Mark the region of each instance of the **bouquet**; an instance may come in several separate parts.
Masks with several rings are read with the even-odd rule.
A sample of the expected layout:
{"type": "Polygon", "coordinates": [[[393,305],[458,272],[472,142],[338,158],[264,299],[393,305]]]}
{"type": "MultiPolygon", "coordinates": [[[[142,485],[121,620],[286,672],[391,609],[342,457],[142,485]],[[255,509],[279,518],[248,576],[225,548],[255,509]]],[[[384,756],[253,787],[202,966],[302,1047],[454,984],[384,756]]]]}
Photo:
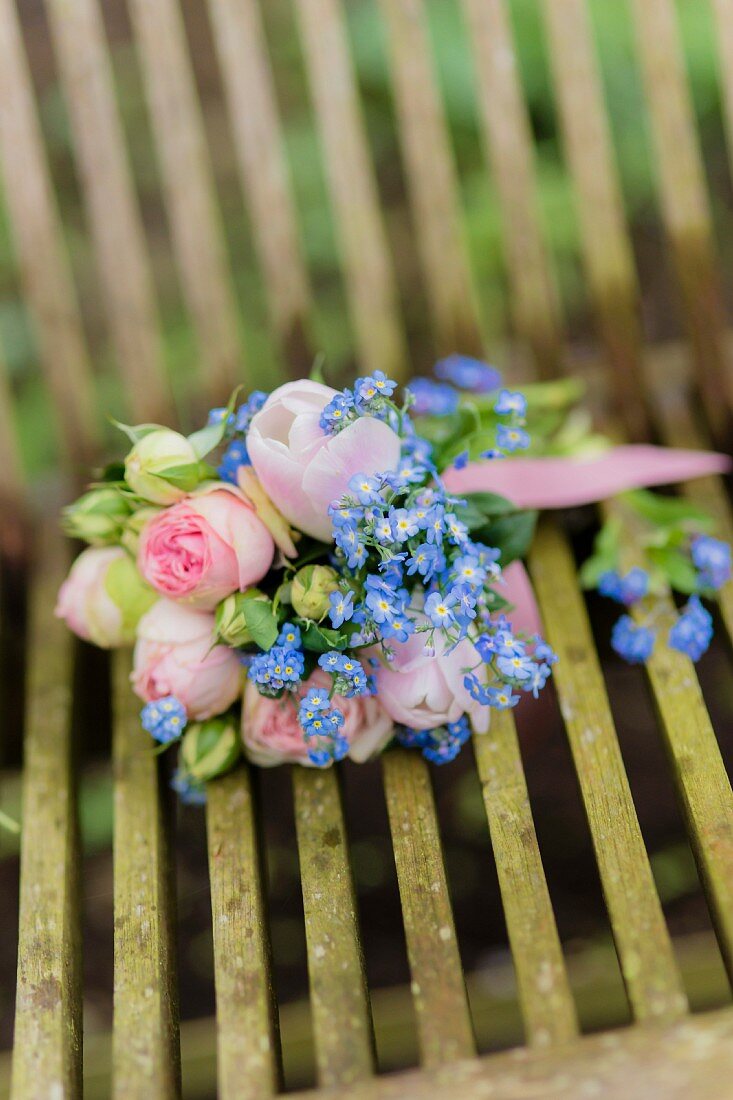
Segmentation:
{"type": "MultiPolygon", "coordinates": [[[[705,532],[706,518],[680,500],[654,496],[639,487],[724,470],[722,456],[645,447],[613,448],[593,432],[579,403],[581,388],[571,380],[510,391],[488,364],[455,355],[435,366],[436,378],[416,379],[403,389],[379,371],[338,392],[318,378],[289,382],[268,395],[258,391],[210,412],[207,425],[188,437],[160,425],[120,426],[132,444],[124,462],[112,464],[79,500],[64,511],[66,531],[91,545],[80,554],[59,594],[57,612],[80,637],[107,648],[134,644],[132,688],[142,701],[141,723],[157,743],[181,745],[174,786],[187,801],[203,800],[205,783],[233,767],[242,753],[262,767],[288,762],[324,768],[344,758],[365,762],[395,740],[439,765],[453,760],[470,737],[487,731],[492,711],[513,708],[526,696],[537,697],[549,679],[557,656],[543,638],[527,575],[519,562],[531,540],[538,508],[581,504],[626,490],[625,502],[649,527],[650,568],[619,572],[617,529],[606,524],[583,578],[628,608],[671,580],[679,588],[683,561],[689,602],[668,642],[696,657],[708,646],[712,619],[698,597],[712,594],[730,575],[730,548],[705,532]]],[[[646,660],[655,642],[654,630],[625,613],[614,630],[614,647],[630,660],[646,660]]]]}

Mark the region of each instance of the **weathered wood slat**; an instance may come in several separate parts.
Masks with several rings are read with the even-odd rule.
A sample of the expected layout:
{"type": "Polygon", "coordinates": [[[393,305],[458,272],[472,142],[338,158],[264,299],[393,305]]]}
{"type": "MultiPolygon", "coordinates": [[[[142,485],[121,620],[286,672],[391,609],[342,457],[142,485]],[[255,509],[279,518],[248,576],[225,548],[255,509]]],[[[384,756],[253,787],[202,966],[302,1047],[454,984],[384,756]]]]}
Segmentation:
{"type": "MultiPolygon", "coordinates": [[[[690,840],[704,886],[727,971],[733,983],[733,794],[693,663],[686,657],[666,644],[666,636],[678,616],[672,597],[655,595],[635,605],[631,613],[641,623],[653,609],[655,629],[660,642],[645,665],[661,723],[690,840]]],[[[616,503],[608,507],[625,522],[626,541],[622,554],[622,567],[626,569],[639,562],[634,542],[634,523],[616,503]]]]}
{"type": "Polygon", "coordinates": [[[308,331],[312,306],[308,276],[301,249],[292,192],[285,159],[284,142],[258,3],[254,0],[208,0],[227,100],[241,182],[250,206],[252,226],[267,291],[272,324],[292,373],[308,373],[313,356],[312,341],[308,331]]]}
{"type": "Polygon", "coordinates": [[[370,1077],[374,1071],[374,1045],[372,1023],[358,927],[358,922],[337,773],[332,769],[320,771],[296,767],[292,771],[298,844],[305,917],[312,1012],[319,1082],[325,1087],[348,1086],[370,1077]]]}
{"type": "Polygon", "coordinates": [[[621,968],[634,1015],[639,1020],[671,1019],[685,1012],[686,1000],[643,842],[583,601],[577,584],[572,557],[564,537],[551,522],[541,524],[529,560],[548,639],[560,656],[554,672],[561,708],[580,785],[621,968]]]}
{"type": "Polygon", "coordinates": [[[473,49],[482,134],[497,190],[504,226],[505,250],[511,289],[510,306],[518,333],[528,342],[542,377],[551,377],[559,372],[562,345],[559,301],[553,275],[539,225],[531,129],[518,71],[517,59],[511,34],[505,0],[462,0],[473,49]]]}
{"type": "Polygon", "coordinates": [[[65,450],[73,461],[82,464],[90,459],[99,433],[89,358],[45,152],[14,0],[0,0],[0,148],[5,194],[22,275],[26,304],[31,312],[43,366],[65,450]]]}
{"type": "Polygon", "coordinates": [[[114,92],[100,9],[94,0],[46,0],[73,131],[76,157],[87,205],[91,233],[110,327],[131,413],[137,421],[155,421],[170,417],[170,403],[163,372],[162,347],[151,273],[141,221],[132,184],[114,92]]]}
{"type": "Polygon", "coordinates": [[[126,651],[115,654],[114,699],[114,902],[115,917],[113,1047],[113,1095],[116,1100],[173,1100],[180,1095],[180,1079],[175,961],[174,907],[171,877],[173,872],[167,834],[166,791],[161,791],[160,758],[155,755],[152,741],[139,724],[139,701],[131,690],[129,681],[130,659],[126,651]]]}
{"type": "Polygon", "coordinates": [[[382,759],[386,798],[403,914],[422,1061],[428,1067],[474,1056],[475,1043],[442,855],[440,836],[430,778],[426,762],[414,750],[390,750],[382,759]]]}
{"type": "Polygon", "coordinates": [[[414,217],[416,237],[438,346],[445,353],[460,351],[481,355],[483,344],[472,277],[466,252],[457,179],[442,106],[431,61],[424,0],[381,0],[381,7],[387,26],[400,135],[414,217]]]}
{"type": "Polygon", "coordinates": [[[723,437],[727,426],[726,397],[730,403],[732,392],[728,377],[723,340],[725,314],[708,197],[691,101],[682,58],[673,0],[633,0],[631,6],[637,31],[637,46],[643,74],[659,180],[663,216],[670,242],[689,332],[696,359],[697,377],[711,430],[716,440],[723,437]]]}
{"type": "Polygon", "coordinates": [[[577,1034],[576,1014],[536,836],[513,717],[508,712],[494,712],[488,734],[474,737],[473,743],[491,835],[528,1045],[545,1046],[572,1040],[577,1034]]]}
{"type": "Polygon", "coordinates": [[[0,346],[0,502],[4,503],[8,509],[12,506],[17,509],[20,505],[24,477],[21,465],[19,446],[14,418],[12,412],[12,397],[7,370],[2,349],[0,346]]]}
{"type": "Polygon", "coordinates": [[[344,24],[344,17],[338,0],[295,0],[303,47],[324,154],[327,177],[339,238],[349,304],[360,363],[370,373],[378,369],[397,379],[405,378],[407,370],[407,352],[399,309],[393,266],[378,197],[344,24]]]}
{"type": "Polygon", "coordinates": [[[726,132],[728,159],[729,165],[733,165],[733,0],[712,0],[718,51],[720,60],[719,65],[724,121],[726,132]]]}
{"type": "Polygon", "coordinates": [[[202,118],[187,47],[181,11],[176,0],[131,0],[130,10],[137,39],[160,167],[165,201],[184,294],[195,325],[203,367],[201,374],[203,389],[220,398],[236,382],[241,380],[243,355],[239,340],[237,313],[202,118]]]}
{"type": "Polygon", "coordinates": [[[649,436],[643,391],[640,394],[640,352],[641,336],[638,312],[638,287],[630,240],[626,231],[622,200],[614,170],[610,134],[591,37],[586,0],[542,0],[566,154],[576,194],[584,260],[601,333],[615,383],[609,395],[623,418],[626,430],[633,439],[649,436]]]}
{"type": "Polygon", "coordinates": [[[63,623],[53,618],[56,590],[65,573],[66,553],[60,533],[48,526],[39,549],[32,588],[28,704],[22,803],[23,811],[17,988],[11,1100],[35,1100],[40,1096],[71,1100],[81,1097],[82,1050],[80,928],[78,905],[78,876],[80,857],[70,721],[71,640],[63,623]]]}
{"type": "Polygon", "coordinates": [[[207,823],[217,1010],[217,1060],[218,1094],[222,1100],[259,1100],[277,1093],[280,1082],[279,1034],[271,971],[263,869],[260,855],[252,772],[244,766],[210,784],[207,790],[207,823]]]}

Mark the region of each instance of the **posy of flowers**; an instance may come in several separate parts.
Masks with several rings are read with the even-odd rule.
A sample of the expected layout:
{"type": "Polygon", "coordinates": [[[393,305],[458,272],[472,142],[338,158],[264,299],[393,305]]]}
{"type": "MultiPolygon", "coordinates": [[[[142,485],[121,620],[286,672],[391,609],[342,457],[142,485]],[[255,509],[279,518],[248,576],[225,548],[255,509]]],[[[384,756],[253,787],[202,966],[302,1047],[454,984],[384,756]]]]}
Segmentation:
{"type": "MultiPolygon", "coordinates": [[[[438,764],[452,760],[471,735],[486,732],[492,709],[507,709],[544,688],[557,657],[542,637],[528,580],[519,562],[531,539],[537,509],[584,503],[627,490],[628,508],[666,500],[641,493],[638,487],[725,469],[722,456],[645,447],[613,448],[589,432],[573,382],[530,387],[521,393],[504,388],[496,370],[475,360],[455,355],[436,366],[437,379],[416,379],[403,391],[380,371],[339,392],[314,379],[296,381],[211,412],[206,426],[188,437],[158,425],[123,426],[132,449],[64,513],[67,532],[92,544],[77,559],[59,594],[57,612],[79,636],[106,648],[134,644],[132,688],[143,701],[142,724],[159,744],[181,743],[175,785],[186,800],[201,800],[206,782],[231,768],[242,753],[259,766],[291,762],[323,768],[345,757],[365,762],[395,740],[438,764]]],[[[672,550],[678,575],[684,558],[689,602],[669,643],[697,657],[709,642],[710,618],[697,597],[725,584],[730,572],[730,552],[679,501],[653,523],[649,551],[672,550]]],[[[585,578],[627,606],[673,576],[658,553],[655,568],[622,576],[616,568],[617,532],[606,526],[585,578]]],[[[633,661],[649,656],[651,629],[624,615],[613,633],[617,650],[633,661]]]]}

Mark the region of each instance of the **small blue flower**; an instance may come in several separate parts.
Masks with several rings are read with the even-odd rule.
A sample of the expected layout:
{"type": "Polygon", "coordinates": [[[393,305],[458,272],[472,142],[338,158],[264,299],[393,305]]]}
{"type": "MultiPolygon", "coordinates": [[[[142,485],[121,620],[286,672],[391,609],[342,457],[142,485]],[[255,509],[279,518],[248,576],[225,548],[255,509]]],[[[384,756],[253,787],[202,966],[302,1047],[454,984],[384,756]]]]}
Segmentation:
{"type": "Polygon", "coordinates": [[[444,595],[439,592],[434,592],[426,599],[424,611],[435,627],[448,628],[456,622],[453,609],[458,602],[458,597],[453,592],[444,595]]]}
{"type": "Polygon", "coordinates": [[[430,743],[432,730],[418,730],[408,727],[398,727],[395,737],[398,743],[407,748],[422,748],[430,743]]]}
{"type": "Polygon", "coordinates": [[[497,444],[499,448],[510,453],[528,448],[530,444],[530,436],[526,431],[518,426],[499,424],[497,428],[497,444]]]}
{"type": "Polygon", "coordinates": [[[240,433],[244,434],[248,431],[251,421],[255,414],[261,409],[265,402],[268,395],[262,391],[253,391],[247,400],[237,410],[235,416],[235,430],[240,433]]]}
{"type": "Polygon", "coordinates": [[[655,632],[648,628],[638,625],[627,615],[623,615],[614,626],[611,637],[611,645],[615,652],[632,664],[644,663],[652,654],[655,643],[655,632]]]}
{"type": "Polygon", "coordinates": [[[147,703],[141,710],[141,723],[144,729],[157,741],[165,744],[179,739],[182,735],[187,723],[187,716],[185,707],[175,695],[169,695],[155,701],[147,703]]]}
{"type": "Polygon", "coordinates": [[[458,454],[451,465],[457,470],[463,469],[467,466],[469,459],[469,450],[465,450],[458,454]]]}
{"type": "Polygon", "coordinates": [[[276,645],[282,647],[289,647],[298,649],[301,645],[302,640],[300,628],[296,625],[287,621],[282,626],[276,641],[276,645]]]}
{"type": "Polygon", "coordinates": [[[427,378],[419,377],[411,380],[407,389],[413,399],[413,410],[416,415],[431,415],[436,416],[447,415],[454,412],[457,408],[459,403],[459,392],[449,385],[437,383],[427,378]]]}
{"type": "Polygon", "coordinates": [[[191,778],[188,774],[178,769],[170,781],[171,788],[176,792],[183,803],[189,805],[205,805],[206,801],[206,794],[205,787],[191,778]]]}
{"type": "Polygon", "coordinates": [[[403,508],[398,509],[391,509],[389,513],[389,519],[391,523],[395,540],[400,543],[407,541],[410,538],[417,534],[419,527],[418,520],[414,513],[403,508]]]}
{"type": "Polygon", "coordinates": [[[434,369],[435,376],[444,381],[450,382],[462,389],[471,391],[475,393],[487,393],[496,389],[501,381],[501,375],[497,370],[484,362],[465,355],[455,354],[437,362],[434,369]]]}
{"type": "Polygon", "coordinates": [[[680,616],[670,630],[668,638],[669,646],[687,655],[693,661],[697,662],[708,649],[714,633],[712,616],[702,605],[698,596],[692,596],[680,616]]]}
{"type": "Polygon", "coordinates": [[[699,573],[699,582],[702,587],[717,590],[721,588],[731,577],[731,548],[727,543],[709,536],[699,536],[691,543],[691,553],[693,562],[699,573]]]}
{"type": "Polygon", "coordinates": [[[240,439],[234,439],[229,445],[222,456],[217,472],[220,479],[237,485],[237,472],[241,466],[249,466],[251,463],[245,442],[240,439]]]}
{"type": "Polygon", "coordinates": [[[515,707],[520,700],[520,696],[512,693],[511,688],[505,685],[500,686],[491,686],[486,689],[487,699],[487,703],[489,706],[499,710],[509,709],[515,707]]]}
{"type": "Polygon", "coordinates": [[[329,615],[332,626],[337,630],[346,621],[352,618],[353,614],[353,602],[354,594],[352,590],[345,593],[340,591],[332,592],[329,597],[330,605],[329,615]]]}
{"type": "Polygon", "coordinates": [[[346,390],[338,394],[326,405],[322,411],[319,424],[323,431],[334,432],[350,421],[350,414],[354,407],[354,399],[351,391],[346,390]]]}
{"type": "Polygon", "coordinates": [[[378,504],[382,504],[382,499],[380,491],[382,486],[382,479],[378,477],[368,476],[362,473],[358,473],[351,478],[348,483],[348,488],[356,495],[358,499],[363,505],[378,504]]]}
{"type": "Polygon", "coordinates": [[[601,595],[608,597],[625,606],[630,607],[647,595],[649,587],[649,577],[645,570],[639,567],[634,567],[624,577],[614,570],[605,571],[598,579],[598,590],[601,595]]]}
{"type": "Polygon", "coordinates": [[[525,396],[519,392],[513,392],[506,389],[502,389],[499,394],[497,400],[494,405],[494,411],[499,415],[514,415],[520,417],[526,416],[527,404],[525,396]]]}
{"type": "Polygon", "coordinates": [[[526,654],[514,654],[511,656],[506,656],[500,653],[496,659],[496,664],[497,668],[504,678],[511,680],[522,681],[529,679],[532,675],[535,669],[534,661],[526,654]]]}
{"type": "Polygon", "coordinates": [[[422,543],[413,550],[411,557],[407,559],[406,571],[409,576],[413,576],[416,572],[427,579],[431,576],[435,569],[443,567],[439,563],[443,557],[442,553],[437,546],[427,543],[422,543]]]}

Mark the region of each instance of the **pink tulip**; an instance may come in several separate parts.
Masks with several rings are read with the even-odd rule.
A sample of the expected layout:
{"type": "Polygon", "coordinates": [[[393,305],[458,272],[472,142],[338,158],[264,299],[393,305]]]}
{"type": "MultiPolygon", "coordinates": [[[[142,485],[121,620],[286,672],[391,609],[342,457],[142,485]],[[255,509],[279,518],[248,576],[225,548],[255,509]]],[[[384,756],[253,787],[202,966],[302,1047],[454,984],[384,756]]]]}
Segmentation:
{"type": "Polygon", "coordinates": [[[92,548],[84,550],[75,561],[67,578],[59,590],[55,615],[63,619],[71,630],[80,637],[103,648],[110,648],[133,644],[138,618],[148,610],[156,596],[141,579],[131,558],[121,547],[92,548]]]}
{"type": "Polygon", "coordinates": [[[131,681],[136,694],[146,702],[174,694],[185,707],[189,719],[202,720],[223,713],[235,700],[241,692],[242,670],[236,653],[225,646],[215,644],[213,615],[193,610],[176,603],[163,599],[156,602],[138,625],[138,638],[135,648],[131,681]]]}
{"type": "MultiPolygon", "coordinates": [[[[273,766],[287,762],[309,765],[303,731],[298,721],[296,704],[292,698],[273,699],[260,695],[255,685],[250,682],[245,689],[242,723],[242,737],[246,754],[258,766],[273,766]]],[[[331,705],[341,711],[345,720],[340,732],[349,742],[349,757],[360,764],[380,751],[393,736],[393,722],[376,698],[368,696],[348,698],[334,695],[331,705]]],[[[317,669],[301,687],[297,695],[298,700],[312,687],[329,688],[331,677],[317,669]]]]}
{"type": "Polygon", "coordinates": [[[519,458],[472,463],[460,470],[450,469],[444,475],[445,488],[454,493],[489,491],[503,495],[522,508],[553,509],[595,503],[631,489],[679,482],[711,474],[726,473],[731,467],[731,460],[725,455],[702,451],[673,449],[644,445],[616,446],[598,457],[580,459],[564,457],[519,458]]]}
{"type": "Polygon", "coordinates": [[[498,591],[512,606],[512,610],[506,611],[514,632],[529,635],[542,634],[542,626],[539,611],[530,579],[524,566],[520,561],[514,561],[504,568],[502,574],[505,583],[498,591]]]}
{"type": "MultiPolygon", "coordinates": [[[[448,653],[446,643],[440,634],[435,632],[435,654],[426,653],[426,633],[415,633],[404,643],[390,643],[395,653],[395,659],[387,665],[383,658],[375,673],[379,701],[393,720],[416,730],[432,729],[459,719],[464,712],[468,713],[476,733],[486,732],[489,724],[489,709],[472,699],[463,682],[466,670],[480,662],[472,643],[466,639],[448,653]]],[[[371,654],[379,659],[382,652],[376,646],[371,654]]]]}
{"type": "Polygon", "coordinates": [[[143,577],[160,593],[170,599],[182,601],[198,609],[211,610],[227,596],[236,591],[243,591],[261,579],[271,566],[274,550],[273,538],[250,504],[236,488],[216,483],[160,512],[146,524],[140,540],[138,566],[143,577]]]}
{"type": "Polygon", "coordinates": [[[369,476],[396,468],[400,457],[400,438],[388,425],[372,417],[361,417],[335,435],[324,433],[319,424],[321,411],[338,392],[318,382],[303,380],[287,383],[275,390],[252,420],[247,437],[247,448],[256,474],[263,488],[287,521],[307,534],[326,542],[331,542],[332,526],[327,507],[346,492],[349,480],[359,472],[369,476]]]}

